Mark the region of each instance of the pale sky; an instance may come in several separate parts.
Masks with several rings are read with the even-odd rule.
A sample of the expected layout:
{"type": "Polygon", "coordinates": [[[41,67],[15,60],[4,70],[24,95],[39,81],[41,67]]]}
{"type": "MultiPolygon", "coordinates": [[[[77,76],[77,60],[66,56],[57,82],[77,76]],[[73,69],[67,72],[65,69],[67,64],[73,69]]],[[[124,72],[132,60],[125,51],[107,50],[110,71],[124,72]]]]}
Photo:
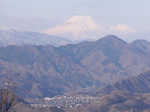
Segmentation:
{"type": "Polygon", "coordinates": [[[92,21],[100,26],[104,28],[103,31],[99,30],[98,36],[101,36],[109,34],[114,34],[123,38],[124,40],[131,41],[137,38],[143,38],[149,40],[150,40],[150,35],[149,37],[150,31],[150,0],[0,0],[0,29],[15,29],[21,31],[31,31],[42,32],[48,29],[52,29],[57,27],[61,25],[70,18],[74,17],[75,16],[87,16],[91,17],[92,21]],[[122,33],[122,31],[126,31],[126,33],[122,33]]]}

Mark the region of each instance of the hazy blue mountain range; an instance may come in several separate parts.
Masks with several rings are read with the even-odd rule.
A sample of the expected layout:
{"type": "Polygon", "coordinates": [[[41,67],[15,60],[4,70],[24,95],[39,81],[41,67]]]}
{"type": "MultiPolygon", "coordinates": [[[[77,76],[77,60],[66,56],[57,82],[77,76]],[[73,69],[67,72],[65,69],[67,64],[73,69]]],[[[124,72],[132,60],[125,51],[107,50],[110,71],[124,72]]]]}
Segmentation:
{"type": "Polygon", "coordinates": [[[48,45],[48,44],[56,46],[65,45],[69,43],[73,43],[71,41],[65,38],[61,37],[48,35],[43,33],[31,32],[21,32],[14,30],[0,30],[0,46],[16,45],[18,46],[19,45],[48,45]]]}
{"type": "MultiPolygon", "coordinates": [[[[14,46],[0,47],[0,69],[4,75],[8,72],[11,76],[17,77],[18,94],[24,97],[40,97],[53,96],[57,95],[64,94],[76,91],[83,91],[87,92],[95,90],[105,85],[114,83],[121,79],[127,78],[130,76],[135,76],[145,71],[149,71],[150,67],[150,63],[149,56],[150,58],[149,50],[145,50],[144,48],[139,46],[135,43],[136,41],[132,43],[128,43],[122,40],[117,37],[112,35],[109,35],[105,37],[93,42],[85,41],[77,44],[58,47],[50,46],[52,45],[40,46],[32,45],[14,46]]],[[[143,43],[143,45],[149,49],[149,42],[144,43],[143,40],[136,40],[143,43]]]]}

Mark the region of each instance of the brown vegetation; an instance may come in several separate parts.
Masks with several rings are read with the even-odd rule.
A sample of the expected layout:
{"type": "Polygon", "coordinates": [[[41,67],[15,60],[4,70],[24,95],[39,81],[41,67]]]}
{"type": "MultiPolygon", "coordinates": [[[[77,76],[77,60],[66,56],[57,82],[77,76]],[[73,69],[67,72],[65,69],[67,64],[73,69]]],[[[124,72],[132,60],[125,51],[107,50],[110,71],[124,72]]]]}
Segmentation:
{"type": "Polygon", "coordinates": [[[5,87],[1,88],[0,91],[0,112],[8,112],[14,107],[16,103],[15,104],[16,94],[16,86],[15,82],[11,83],[10,79],[9,81],[7,77],[7,82],[5,83],[5,87]]]}

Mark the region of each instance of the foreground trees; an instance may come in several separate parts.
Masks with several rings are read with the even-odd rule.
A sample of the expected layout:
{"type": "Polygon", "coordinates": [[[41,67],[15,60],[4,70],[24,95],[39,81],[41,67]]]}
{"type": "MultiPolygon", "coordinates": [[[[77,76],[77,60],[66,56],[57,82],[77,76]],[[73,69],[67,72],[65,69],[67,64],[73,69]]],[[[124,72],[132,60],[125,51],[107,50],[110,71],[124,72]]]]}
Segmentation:
{"type": "MultiPolygon", "coordinates": [[[[0,112],[10,112],[11,109],[15,106],[16,102],[16,86],[15,82],[13,82],[9,80],[8,81],[8,77],[6,81],[5,84],[3,80],[4,86],[1,86],[3,84],[0,84],[0,108],[0,112]]],[[[0,79],[1,80],[2,80],[1,76],[0,79]]]]}

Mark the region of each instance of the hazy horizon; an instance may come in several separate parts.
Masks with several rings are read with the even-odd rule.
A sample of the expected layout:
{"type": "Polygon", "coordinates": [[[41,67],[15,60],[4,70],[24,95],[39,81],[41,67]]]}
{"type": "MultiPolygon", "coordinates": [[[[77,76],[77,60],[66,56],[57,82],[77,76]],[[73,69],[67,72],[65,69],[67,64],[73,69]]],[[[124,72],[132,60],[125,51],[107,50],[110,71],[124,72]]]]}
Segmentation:
{"type": "Polygon", "coordinates": [[[21,31],[26,31],[43,32],[48,34],[62,36],[72,40],[76,40],[93,39],[99,38],[109,34],[116,35],[122,39],[126,41],[130,42],[136,39],[143,39],[150,40],[149,37],[150,32],[149,27],[149,22],[150,16],[149,17],[150,10],[150,6],[149,8],[150,1],[146,0],[138,0],[128,1],[130,0],[123,1],[115,0],[103,1],[93,0],[95,1],[83,0],[79,0],[73,1],[65,0],[61,1],[55,0],[56,1],[48,0],[41,1],[39,0],[30,0],[32,1],[24,0],[15,0],[11,1],[7,0],[0,0],[0,12],[1,16],[0,21],[0,29],[13,29],[21,31]]]}

